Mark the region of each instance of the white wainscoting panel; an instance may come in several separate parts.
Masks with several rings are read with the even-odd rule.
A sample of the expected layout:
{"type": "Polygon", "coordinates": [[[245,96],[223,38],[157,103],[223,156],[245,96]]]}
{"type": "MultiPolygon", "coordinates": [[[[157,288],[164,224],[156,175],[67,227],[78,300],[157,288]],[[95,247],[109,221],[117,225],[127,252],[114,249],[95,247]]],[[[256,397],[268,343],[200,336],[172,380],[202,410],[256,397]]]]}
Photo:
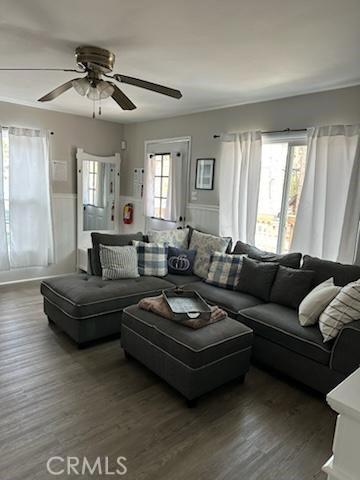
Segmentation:
{"type": "Polygon", "coordinates": [[[55,245],[55,263],[47,267],[36,267],[0,272],[0,284],[5,283],[22,281],[64,274],[72,273],[76,271],[76,218],[77,198],[76,194],[53,194],[52,200],[53,204],[54,239],[55,245]]]}
{"type": "Polygon", "coordinates": [[[186,211],[186,224],[212,234],[218,235],[219,231],[219,207],[216,205],[205,205],[193,203],[188,203],[186,211]]]}
{"type": "MultiPolygon", "coordinates": [[[[218,234],[219,230],[219,207],[216,205],[207,205],[192,203],[188,203],[186,209],[186,219],[185,223],[199,229],[209,233],[218,234]]],[[[146,232],[146,220],[144,214],[143,200],[134,197],[126,196],[121,196],[120,199],[121,213],[126,203],[132,203],[134,206],[134,220],[132,224],[128,225],[124,224],[122,218],[120,222],[120,233],[135,233],[139,231],[146,232]]]]}

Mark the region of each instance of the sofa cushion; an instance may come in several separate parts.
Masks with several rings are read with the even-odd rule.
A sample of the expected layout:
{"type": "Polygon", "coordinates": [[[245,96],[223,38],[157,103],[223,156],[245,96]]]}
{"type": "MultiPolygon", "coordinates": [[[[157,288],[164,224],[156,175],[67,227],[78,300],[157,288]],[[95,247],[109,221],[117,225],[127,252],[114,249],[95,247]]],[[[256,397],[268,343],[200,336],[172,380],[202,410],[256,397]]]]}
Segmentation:
{"type": "Polygon", "coordinates": [[[329,304],[320,316],[319,319],[319,326],[325,342],[327,342],[335,338],[340,332],[344,325],[360,320],[360,279],[359,281],[350,283],[342,288],[338,294],[329,304]]]}
{"type": "Polygon", "coordinates": [[[120,312],[127,306],[137,303],[142,297],[149,296],[159,295],[163,289],[172,288],[174,285],[160,278],[152,277],[142,277],[131,279],[109,280],[102,280],[102,278],[97,276],[89,276],[85,274],[78,274],[68,276],[55,278],[44,280],[41,284],[41,292],[48,300],[65,313],[74,318],[80,319],[92,317],[101,314],[119,311],[120,312]]]}
{"type": "Polygon", "coordinates": [[[261,300],[251,295],[231,290],[222,289],[204,282],[197,282],[195,283],[186,285],[184,288],[187,290],[195,290],[209,303],[213,305],[217,305],[224,309],[231,316],[235,318],[240,310],[259,304],[263,303],[261,300]]]}
{"type": "Polygon", "coordinates": [[[183,326],[147,311],[140,309],[134,305],[125,309],[122,328],[127,327],[150,342],[192,368],[200,368],[224,357],[233,354],[242,350],[251,348],[252,340],[252,330],[229,317],[201,329],[195,330],[183,326]]]}
{"type": "Polygon", "coordinates": [[[185,276],[192,275],[193,271],[193,267],[197,251],[168,246],[168,255],[167,260],[168,268],[168,272],[172,274],[185,276]]]}
{"type": "Polygon", "coordinates": [[[170,246],[183,249],[187,249],[189,241],[189,228],[182,229],[176,229],[161,231],[157,231],[153,230],[148,233],[148,239],[150,243],[166,243],[170,246]]]}
{"type": "Polygon", "coordinates": [[[136,247],[138,260],[138,267],[140,275],[147,276],[165,277],[168,273],[167,260],[168,248],[167,244],[162,244],[150,243],[139,241],[132,241],[133,245],[136,247]]]}
{"type": "Polygon", "coordinates": [[[317,323],[321,314],[329,304],[337,295],[341,291],[341,286],[335,286],[332,277],[317,286],[309,292],[307,296],[303,299],[299,307],[299,321],[302,326],[309,326],[317,323]]]}
{"type": "Polygon", "coordinates": [[[207,277],[205,281],[206,283],[214,285],[220,288],[235,290],[238,283],[243,262],[244,255],[237,255],[215,252],[211,257],[210,265],[207,277]]]}
{"type": "Polygon", "coordinates": [[[255,335],[258,335],[270,341],[322,364],[328,365],[330,359],[331,347],[323,344],[323,339],[318,326],[303,327],[299,324],[298,319],[297,312],[290,308],[280,305],[272,303],[268,303],[242,310],[238,318],[239,320],[253,329],[255,335]]]}
{"type": "Polygon", "coordinates": [[[343,264],[336,262],[321,259],[307,255],[305,255],[303,261],[302,269],[313,270],[315,273],[313,283],[315,286],[332,277],[334,277],[334,281],[335,285],[344,286],[349,283],[360,279],[360,266],[355,265],[343,264]]]}
{"type": "Polygon", "coordinates": [[[187,276],[182,275],[170,274],[170,273],[164,277],[162,278],[165,280],[177,286],[182,286],[186,285],[190,283],[199,282],[201,281],[200,277],[198,277],[195,275],[185,275],[187,276]]]}
{"type": "MultiPolygon", "coordinates": [[[[188,225],[185,227],[189,229],[188,246],[190,249],[190,244],[193,233],[197,231],[198,232],[211,235],[215,235],[216,234],[206,231],[200,230],[189,225],[188,225]]],[[[223,237],[221,238],[226,238],[229,242],[225,253],[229,253],[229,255],[232,251],[232,238],[230,237],[223,237]]]]}
{"type": "Polygon", "coordinates": [[[249,258],[244,258],[237,286],[237,290],[238,290],[244,293],[248,293],[263,300],[263,301],[268,302],[270,298],[271,289],[278,269],[278,264],[271,262],[262,262],[249,258]]]}
{"type": "Polygon", "coordinates": [[[100,243],[100,258],[102,270],[102,276],[103,280],[111,280],[131,278],[139,278],[137,253],[136,248],[132,246],[105,246],[100,243]]]}
{"type": "Polygon", "coordinates": [[[133,240],[143,240],[143,234],[140,232],[132,234],[106,234],[98,232],[92,232],[91,235],[93,248],[92,269],[92,273],[97,276],[101,276],[102,272],[100,259],[99,252],[99,246],[100,244],[108,246],[123,246],[130,245],[133,240]]]}
{"type": "Polygon", "coordinates": [[[206,278],[208,273],[211,257],[214,252],[225,253],[231,239],[203,233],[193,230],[191,237],[189,249],[196,250],[196,254],[193,271],[194,273],[202,278],[206,278]]]}
{"type": "Polygon", "coordinates": [[[235,244],[232,254],[247,254],[249,257],[259,261],[266,262],[276,262],[284,266],[294,268],[299,268],[301,260],[302,254],[300,253],[278,254],[261,250],[256,247],[246,243],[239,241],[235,244]]]}
{"type": "Polygon", "coordinates": [[[283,305],[296,309],[298,308],[301,302],[309,292],[311,290],[314,274],[314,272],[306,270],[289,268],[280,265],[272,287],[270,298],[271,302],[277,303],[283,305]]]}

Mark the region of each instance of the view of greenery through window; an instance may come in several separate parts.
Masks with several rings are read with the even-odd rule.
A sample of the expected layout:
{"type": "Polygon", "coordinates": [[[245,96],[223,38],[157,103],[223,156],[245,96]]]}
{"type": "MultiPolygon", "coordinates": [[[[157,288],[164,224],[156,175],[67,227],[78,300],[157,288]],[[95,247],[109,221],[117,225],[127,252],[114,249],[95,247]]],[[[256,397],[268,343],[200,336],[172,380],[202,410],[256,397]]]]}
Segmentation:
{"type": "Polygon", "coordinates": [[[264,144],[262,151],[261,176],[257,219],[255,243],[258,248],[279,253],[285,253],[289,251],[304,178],[306,159],[306,145],[299,145],[282,142],[264,144]]]}

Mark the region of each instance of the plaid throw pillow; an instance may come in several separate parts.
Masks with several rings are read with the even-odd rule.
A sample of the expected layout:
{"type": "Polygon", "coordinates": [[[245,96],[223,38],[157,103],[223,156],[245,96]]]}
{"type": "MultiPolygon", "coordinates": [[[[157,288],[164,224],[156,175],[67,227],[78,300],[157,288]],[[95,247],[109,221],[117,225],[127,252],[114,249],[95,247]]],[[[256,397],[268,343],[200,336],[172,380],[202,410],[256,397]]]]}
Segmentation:
{"type": "Polygon", "coordinates": [[[133,245],[136,247],[138,256],[138,264],[139,274],[145,276],[153,276],[162,277],[168,275],[167,258],[168,252],[168,248],[167,244],[146,243],[139,241],[133,241],[133,245]]]}
{"type": "Polygon", "coordinates": [[[242,267],[243,259],[247,255],[237,255],[227,254],[216,252],[212,255],[210,266],[205,282],[222,288],[231,289],[235,289],[239,280],[240,272],[242,267]]]}

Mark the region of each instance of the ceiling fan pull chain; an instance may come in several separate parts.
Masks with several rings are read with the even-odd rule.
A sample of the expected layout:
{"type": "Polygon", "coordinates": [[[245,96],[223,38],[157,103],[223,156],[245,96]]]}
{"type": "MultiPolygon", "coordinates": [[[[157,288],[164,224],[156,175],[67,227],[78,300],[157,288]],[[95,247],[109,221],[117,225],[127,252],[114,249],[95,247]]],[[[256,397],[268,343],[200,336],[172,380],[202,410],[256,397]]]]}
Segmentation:
{"type": "Polygon", "coordinates": [[[99,106],[98,113],[100,117],[101,115],[101,97],[99,100],[99,106]]]}
{"type": "Polygon", "coordinates": [[[95,100],[93,100],[93,111],[92,118],[95,119],[95,100]]]}

